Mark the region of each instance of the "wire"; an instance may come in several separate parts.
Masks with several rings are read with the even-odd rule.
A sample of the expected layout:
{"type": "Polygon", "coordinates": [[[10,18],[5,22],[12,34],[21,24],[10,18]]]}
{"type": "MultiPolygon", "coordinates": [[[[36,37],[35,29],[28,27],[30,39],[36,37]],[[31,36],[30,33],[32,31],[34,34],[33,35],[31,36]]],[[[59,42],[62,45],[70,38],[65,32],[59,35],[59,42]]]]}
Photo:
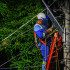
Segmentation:
{"type": "Polygon", "coordinates": [[[40,66],[29,66],[25,67],[18,67],[6,68],[0,68],[1,69],[3,70],[6,69],[4,70],[8,69],[6,70],[11,69],[22,68],[31,68],[38,67],[42,67],[40,66]]]}
{"type": "Polygon", "coordinates": [[[9,43],[23,34],[27,33],[28,32],[34,28],[30,28],[32,29],[29,29],[26,31],[18,35],[14,38],[9,41],[5,44],[4,45],[0,45],[0,47],[7,45],[9,44],[7,43],[9,43]]]}
{"type": "MultiPolygon", "coordinates": [[[[19,55],[28,49],[29,49],[30,47],[23,51],[24,51],[14,57],[1,65],[0,65],[1,68],[4,65],[10,62],[12,60],[19,56],[19,55]]],[[[18,30],[21,29],[25,24],[21,26],[19,29],[16,30],[16,31],[4,39],[2,41],[6,40],[8,38],[13,35],[15,32],[17,32],[18,30]]],[[[14,39],[21,35],[21,34],[14,38],[14,39]]],[[[33,18],[29,21],[26,24],[31,21],[33,18]]],[[[25,32],[22,33],[23,35],[25,32]]],[[[14,40],[12,39],[11,41],[14,40]]],[[[46,9],[45,9],[46,10],[46,9]]],[[[35,17],[36,17],[36,16],[35,17]]],[[[32,46],[31,47],[32,47],[32,46]]]]}
{"type": "Polygon", "coordinates": [[[63,6],[59,6],[63,9],[62,10],[69,14],[70,14],[70,12],[65,6],[64,9],[61,7],[63,6]]]}
{"type": "Polygon", "coordinates": [[[57,50],[56,50],[52,53],[45,57],[49,57],[49,55],[50,55],[63,48],[62,46],[61,48],[60,48],[57,50]]]}
{"type": "MultiPolygon", "coordinates": [[[[1,65],[0,66],[1,67],[6,64],[9,63],[9,62],[17,57],[25,51],[32,47],[33,45],[32,46],[23,51],[19,54],[14,57],[1,65]]],[[[57,51],[54,51],[54,52],[50,54],[47,56],[45,57],[47,57],[57,51]]],[[[62,49],[62,47],[59,49],[58,50],[62,49]]]]}
{"type": "Polygon", "coordinates": [[[56,1],[56,0],[49,6],[50,8],[56,1]]]}
{"type": "MultiPolygon", "coordinates": [[[[0,67],[1,67],[9,62],[17,57],[22,53],[28,49],[30,48],[31,47],[28,48],[22,52],[11,59],[4,63],[0,65],[0,67]]],[[[33,46],[32,44],[31,48],[33,46]]],[[[51,52],[50,56],[52,54],[51,52]]],[[[48,54],[47,58],[49,56],[48,54]]],[[[55,50],[54,52],[56,52],[55,50]]]]}
{"type": "MultiPolygon", "coordinates": [[[[8,63],[20,55],[25,51],[32,47],[33,47],[34,43],[32,46],[23,51],[19,54],[14,57],[1,65],[0,66],[1,67],[6,64],[8,63]]],[[[12,69],[10,68],[0,68],[1,69],[12,69]]],[[[52,54],[57,51],[54,51],[54,52],[50,54],[51,55],[52,54]]],[[[59,51],[62,47],[59,49],[58,49],[59,51]]],[[[12,68],[16,68],[18,67],[14,67],[12,68]]],[[[46,57],[50,56],[49,55],[47,56],[46,57]]],[[[24,68],[23,66],[22,68],[24,68]]]]}
{"type": "MultiPolygon", "coordinates": [[[[64,5],[65,2],[61,4],[58,4],[58,5],[63,11],[65,14],[64,10],[69,14],[70,14],[69,8],[68,10],[65,6],[62,5],[64,5]],[[65,8],[63,10],[62,6],[65,8]]],[[[56,2],[57,2],[57,1],[56,0],[56,2]]],[[[59,3],[59,2],[58,1],[58,3],[59,3]]]]}
{"type": "MultiPolygon", "coordinates": [[[[65,13],[62,7],[64,3],[62,3],[60,7],[59,4],[57,5],[61,8],[56,10],[55,8],[54,10],[55,12],[61,10],[62,12],[62,9],[64,13],[65,13]]],[[[70,13],[70,11],[65,8],[67,7],[63,8],[66,10],[69,15],[70,13]],[[69,11],[69,12],[68,13],[68,11],[69,11]]],[[[59,17],[58,15],[56,18],[60,18],[61,16],[61,15],[63,15],[62,13],[59,17]]],[[[70,21],[70,19],[64,18],[65,20],[70,21]]],[[[53,9],[52,8],[52,10],[53,10],[53,9]]],[[[70,17],[69,16],[69,18],[70,18],[70,17]]]]}
{"type": "MultiPolygon", "coordinates": [[[[15,33],[24,26],[34,19],[37,15],[35,16],[27,22],[18,28],[18,29],[8,36],[1,41],[0,42],[1,42],[7,39],[15,33]]],[[[43,11],[40,12],[42,12],[46,10],[45,8],[43,11]]]]}
{"type": "Polygon", "coordinates": [[[8,63],[20,55],[27,50],[34,46],[34,44],[28,48],[17,55],[4,63],[0,65],[0,67],[1,67],[6,64],[8,63]]]}
{"type": "MultiPolygon", "coordinates": [[[[0,45],[0,47],[1,47],[8,44],[10,42],[15,39],[19,36],[23,34],[24,34],[32,29],[32,28],[20,34],[11,40],[7,43],[3,45],[0,45]]],[[[54,1],[49,7],[55,2],[56,1],[54,1]]],[[[46,10],[45,8],[43,11],[46,10]]],[[[5,38],[5,40],[6,40],[6,39],[5,38]]]]}
{"type": "Polygon", "coordinates": [[[55,18],[59,18],[63,16],[61,15],[65,15],[64,14],[60,14],[60,15],[55,17],[55,18]]]}
{"type": "MultiPolygon", "coordinates": [[[[18,28],[18,29],[8,36],[1,41],[0,42],[1,42],[7,39],[15,33],[24,26],[34,19],[38,14],[35,16],[27,22],[18,28]]],[[[55,1],[49,6],[50,8],[54,3],[55,1]]],[[[47,9],[42,10],[44,11],[40,11],[43,12],[47,10],[47,9]]]]}

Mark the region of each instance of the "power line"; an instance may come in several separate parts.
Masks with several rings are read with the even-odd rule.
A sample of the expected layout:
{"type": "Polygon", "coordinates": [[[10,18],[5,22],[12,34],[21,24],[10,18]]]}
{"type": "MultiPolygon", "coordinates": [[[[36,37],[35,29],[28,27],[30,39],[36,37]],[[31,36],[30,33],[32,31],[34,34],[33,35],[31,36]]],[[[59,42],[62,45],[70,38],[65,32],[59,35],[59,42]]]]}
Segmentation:
{"type": "MultiPolygon", "coordinates": [[[[6,62],[1,65],[0,66],[1,67],[9,62],[21,54],[22,52],[21,53],[17,55],[13,58],[6,62]]],[[[15,32],[13,33],[9,36],[2,40],[5,40],[9,37],[13,35],[15,32]]],[[[23,24],[23,26],[16,30],[17,31],[24,26],[23,24]]],[[[25,49],[23,52],[26,51],[25,49]]]]}
{"type": "MultiPolygon", "coordinates": [[[[9,62],[20,55],[22,53],[28,49],[31,47],[28,48],[22,52],[11,59],[1,65],[0,66],[1,67],[9,62]]],[[[32,44],[31,48],[33,46],[32,44]]],[[[49,54],[51,55],[52,54],[54,53],[49,54]]],[[[45,57],[47,57],[50,55],[47,56],[45,57]]],[[[54,52],[56,52],[55,50],[54,52]]],[[[62,47],[61,46],[61,48],[62,48],[62,47]]]]}
{"type": "MultiPolygon", "coordinates": [[[[18,28],[18,29],[8,36],[1,41],[0,42],[1,42],[7,39],[15,33],[20,29],[23,27],[35,18],[37,15],[35,16],[27,22],[18,28]]],[[[46,10],[45,8],[43,11],[40,12],[42,12],[46,10]]]]}
{"type": "Polygon", "coordinates": [[[6,70],[10,69],[14,69],[21,68],[19,69],[24,68],[31,68],[42,67],[40,66],[28,66],[24,67],[18,67],[6,68],[0,68],[0,69],[4,70],[8,69],[6,70]]]}
{"type": "MultiPolygon", "coordinates": [[[[62,4],[58,4],[58,5],[63,11],[65,10],[69,15],[70,13],[69,9],[68,9],[64,6],[62,6],[66,3],[64,1],[62,4]],[[62,8],[63,7],[65,8],[62,8]]],[[[56,0],[56,2],[57,2],[57,1],[56,0]]],[[[58,3],[59,3],[59,2],[58,1],[58,3]]],[[[64,13],[65,13],[66,12],[64,12],[64,13]]]]}
{"type": "MultiPolygon", "coordinates": [[[[1,65],[0,66],[1,67],[4,65],[8,63],[20,55],[25,51],[32,47],[33,47],[34,43],[32,46],[23,51],[19,54],[14,57],[1,65]]],[[[5,68],[8,69],[12,69],[10,68],[5,68]]],[[[12,68],[16,68],[18,67],[14,67],[12,68]]],[[[60,47],[59,51],[61,49],[60,47]]],[[[51,55],[52,54],[54,53],[49,54],[51,55]]],[[[50,55],[47,56],[45,57],[47,57],[50,55]]],[[[0,68],[0,70],[1,69],[3,68],[0,68]]],[[[55,50],[54,52],[56,52],[55,50]]],[[[4,67],[3,69],[5,69],[4,67]]]]}
{"type": "MultiPolygon", "coordinates": [[[[1,42],[7,39],[15,33],[24,26],[34,19],[37,15],[35,16],[27,22],[18,28],[18,29],[8,36],[1,41],[0,42],[1,42]]],[[[50,8],[54,3],[55,1],[49,6],[50,8]]],[[[43,12],[47,9],[42,10],[44,11],[40,11],[43,12]]]]}
{"type": "Polygon", "coordinates": [[[20,55],[27,50],[34,46],[34,44],[28,48],[17,55],[4,63],[0,65],[0,67],[1,67],[6,64],[8,63],[20,55]]]}
{"type": "MultiPolygon", "coordinates": [[[[7,43],[3,45],[0,45],[0,47],[1,47],[8,44],[10,42],[18,37],[23,34],[24,34],[32,29],[32,28],[20,34],[11,40],[7,43]]],[[[55,2],[56,1],[54,1],[49,7],[55,2]]],[[[45,8],[42,12],[46,10],[45,8]]]]}
{"type": "Polygon", "coordinates": [[[0,45],[0,47],[7,45],[9,44],[7,43],[9,43],[20,36],[28,32],[34,28],[30,28],[32,29],[28,29],[27,31],[23,32],[12,39],[5,44],[4,45],[0,45]]]}
{"type": "MultiPolygon", "coordinates": [[[[1,65],[0,66],[1,67],[6,64],[9,63],[9,62],[17,57],[25,51],[32,47],[34,44],[32,46],[23,51],[19,54],[14,57],[1,65]]],[[[57,51],[54,51],[54,52],[50,54],[47,56],[45,57],[47,57],[57,51]]],[[[62,47],[58,49],[58,50],[62,49],[62,47]]]]}

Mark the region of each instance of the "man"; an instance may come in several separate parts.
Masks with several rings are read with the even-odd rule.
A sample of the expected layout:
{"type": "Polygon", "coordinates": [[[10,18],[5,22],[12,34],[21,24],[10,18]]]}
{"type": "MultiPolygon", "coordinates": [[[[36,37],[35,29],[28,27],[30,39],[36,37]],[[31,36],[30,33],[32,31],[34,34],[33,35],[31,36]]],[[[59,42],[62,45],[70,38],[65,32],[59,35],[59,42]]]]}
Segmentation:
{"type": "MultiPolygon", "coordinates": [[[[45,37],[45,35],[46,37],[48,33],[49,34],[51,30],[51,28],[48,29],[45,25],[42,24],[46,21],[46,19],[49,17],[45,17],[47,16],[43,13],[39,13],[37,16],[38,20],[34,26],[34,31],[39,38],[41,39],[45,37]]],[[[43,59],[42,70],[45,70],[45,63],[47,62],[48,58],[48,57],[45,58],[45,53],[46,55],[47,56],[48,56],[49,52],[50,41],[47,41],[48,45],[46,45],[46,54],[45,51],[45,44],[41,42],[39,42],[38,46],[40,46],[40,49],[42,53],[43,59]]]]}

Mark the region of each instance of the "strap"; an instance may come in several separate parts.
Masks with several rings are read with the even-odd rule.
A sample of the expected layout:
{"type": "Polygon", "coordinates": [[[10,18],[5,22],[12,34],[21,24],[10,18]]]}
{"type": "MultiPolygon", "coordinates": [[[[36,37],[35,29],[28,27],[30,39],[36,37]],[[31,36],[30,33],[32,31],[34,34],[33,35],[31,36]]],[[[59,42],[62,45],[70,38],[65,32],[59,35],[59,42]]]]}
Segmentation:
{"type": "Polygon", "coordinates": [[[42,54],[39,48],[38,47],[37,39],[36,34],[34,31],[35,43],[37,48],[41,55],[42,55],[42,54]]]}
{"type": "Polygon", "coordinates": [[[43,41],[39,38],[39,39],[41,42],[42,43],[46,45],[49,45],[43,41]]]}
{"type": "MultiPolygon", "coordinates": [[[[35,31],[34,33],[35,41],[36,47],[38,45],[36,35],[35,31]]],[[[41,42],[42,43],[46,45],[49,45],[47,44],[39,38],[39,39],[41,42]]]]}
{"type": "Polygon", "coordinates": [[[36,33],[34,31],[34,37],[36,37],[36,33]]]}
{"type": "MultiPolygon", "coordinates": [[[[36,35],[35,31],[34,34],[35,42],[36,46],[38,45],[36,35]]],[[[38,48],[39,47],[37,47],[37,48],[38,48]]]]}
{"type": "Polygon", "coordinates": [[[34,27],[38,25],[39,26],[42,28],[40,29],[43,29],[42,26],[38,24],[36,23],[34,27]]]}

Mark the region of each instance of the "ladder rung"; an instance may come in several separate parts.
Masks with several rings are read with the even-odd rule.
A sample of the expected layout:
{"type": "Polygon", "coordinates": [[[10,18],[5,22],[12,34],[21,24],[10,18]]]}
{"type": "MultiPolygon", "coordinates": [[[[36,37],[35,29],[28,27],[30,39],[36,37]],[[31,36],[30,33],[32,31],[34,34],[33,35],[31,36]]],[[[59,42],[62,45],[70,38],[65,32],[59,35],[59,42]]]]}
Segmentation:
{"type": "Polygon", "coordinates": [[[52,56],[52,58],[58,57],[56,56],[52,56]]]}

